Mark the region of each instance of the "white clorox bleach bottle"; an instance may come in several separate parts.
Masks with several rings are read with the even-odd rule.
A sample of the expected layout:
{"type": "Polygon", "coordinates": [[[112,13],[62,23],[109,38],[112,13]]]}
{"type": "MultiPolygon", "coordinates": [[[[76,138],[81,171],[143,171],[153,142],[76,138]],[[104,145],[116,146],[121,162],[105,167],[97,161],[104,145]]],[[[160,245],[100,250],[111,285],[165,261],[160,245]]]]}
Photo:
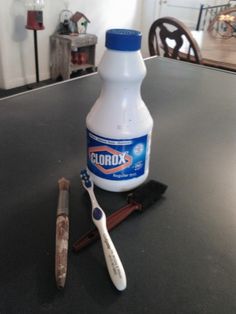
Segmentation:
{"type": "Polygon", "coordinates": [[[86,120],[87,130],[87,166],[92,179],[96,185],[105,190],[117,192],[131,190],[144,182],[148,175],[149,169],[149,160],[153,120],[148,110],[141,97],[140,90],[142,81],[146,74],[146,68],[140,52],[141,42],[141,33],[135,30],[121,29],[111,29],[106,32],[106,50],[98,68],[98,72],[103,82],[101,93],[88,115],[86,120]]]}

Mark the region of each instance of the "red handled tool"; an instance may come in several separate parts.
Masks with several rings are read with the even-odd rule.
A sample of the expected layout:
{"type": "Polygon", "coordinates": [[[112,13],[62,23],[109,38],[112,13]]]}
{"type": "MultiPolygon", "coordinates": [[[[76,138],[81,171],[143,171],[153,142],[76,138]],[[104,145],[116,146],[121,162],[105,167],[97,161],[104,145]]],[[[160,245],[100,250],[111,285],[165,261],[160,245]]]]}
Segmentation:
{"type": "MultiPolygon", "coordinates": [[[[148,208],[153,204],[160,199],[165,192],[168,186],[164,184],[154,180],[150,180],[150,181],[138,188],[128,195],[128,204],[116,211],[114,213],[107,217],[107,226],[108,232],[114,228],[127,218],[129,215],[135,211],[142,211],[148,208]]],[[[77,240],[73,245],[73,251],[77,252],[92,243],[99,238],[99,234],[97,229],[93,229],[86,233],[77,240]]]]}

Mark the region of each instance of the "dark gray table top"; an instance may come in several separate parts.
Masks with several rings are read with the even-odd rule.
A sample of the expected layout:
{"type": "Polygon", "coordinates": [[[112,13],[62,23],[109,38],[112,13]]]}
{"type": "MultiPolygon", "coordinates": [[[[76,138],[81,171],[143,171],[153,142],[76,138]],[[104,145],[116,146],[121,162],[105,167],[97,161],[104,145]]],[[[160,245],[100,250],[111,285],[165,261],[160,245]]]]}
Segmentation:
{"type": "MultiPolygon", "coordinates": [[[[155,121],[150,168],[150,178],[159,180],[169,185],[164,199],[142,214],[134,214],[126,221],[110,233],[127,272],[128,288],[122,293],[117,292],[108,277],[101,246],[98,242],[78,254],[69,253],[69,268],[65,291],[57,291],[54,280],[55,219],[58,193],[57,180],[64,175],[71,180],[70,217],[70,246],[86,231],[92,227],[89,200],[80,183],[79,172],[85,165],[86,148],[85,117],[98,95],[101,85],[97,74],[91,76],[67,82],[0,101],[0,197],[1,201],[0,210],[0,314],[81,313],[132,313],[224,314],[236,313],[236,109],[235,94],[236,76],[229,73],[166,59],[154,58],[146,61],[148,72],[142,87],[142,95],[155,121]]],[[[97,198],[108,215],[126,203],[126,193],[112,193],[96,189],[97,198]]]]}

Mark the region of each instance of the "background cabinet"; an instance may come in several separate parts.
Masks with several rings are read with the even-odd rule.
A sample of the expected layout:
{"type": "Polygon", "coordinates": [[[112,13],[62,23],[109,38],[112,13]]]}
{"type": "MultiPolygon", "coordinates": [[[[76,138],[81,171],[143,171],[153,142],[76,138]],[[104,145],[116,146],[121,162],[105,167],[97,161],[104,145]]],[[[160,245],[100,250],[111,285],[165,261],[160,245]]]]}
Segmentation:
{"type": "Polygon", "coordinates": [[[91,69],[93,72],[95,69],[95,49],[97,41],[97,37],[92,34],[65,35],[56,34],[50,37],[50,45],[51,61],[50,66],[51,78],[55,80],[61,78],[64,80],[69,79],[72,73],[81,70],[91,69]]]}

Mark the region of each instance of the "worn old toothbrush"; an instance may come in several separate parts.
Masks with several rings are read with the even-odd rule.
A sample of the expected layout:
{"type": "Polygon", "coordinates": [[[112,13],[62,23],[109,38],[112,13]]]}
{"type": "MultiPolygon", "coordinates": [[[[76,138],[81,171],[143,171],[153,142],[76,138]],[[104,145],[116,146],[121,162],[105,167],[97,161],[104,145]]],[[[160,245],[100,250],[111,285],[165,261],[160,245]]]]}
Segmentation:
{"type": "Polygon", "coordinates": [[[101,239],[102,244],[105,258],[109,274],[112,281],[116,288],[121,291],[125,289],[127,284],[126,275],[123,266],[113,243],[108,232],[106,224],[106,216],[104,212],[97,202],[94,192],[94,185],[87,171],[88,170],[81,170],[81,177],[84,188],[86,189],[90,197],[91,202],[92,206],[92,219],[99,232],[101,239]]]}

